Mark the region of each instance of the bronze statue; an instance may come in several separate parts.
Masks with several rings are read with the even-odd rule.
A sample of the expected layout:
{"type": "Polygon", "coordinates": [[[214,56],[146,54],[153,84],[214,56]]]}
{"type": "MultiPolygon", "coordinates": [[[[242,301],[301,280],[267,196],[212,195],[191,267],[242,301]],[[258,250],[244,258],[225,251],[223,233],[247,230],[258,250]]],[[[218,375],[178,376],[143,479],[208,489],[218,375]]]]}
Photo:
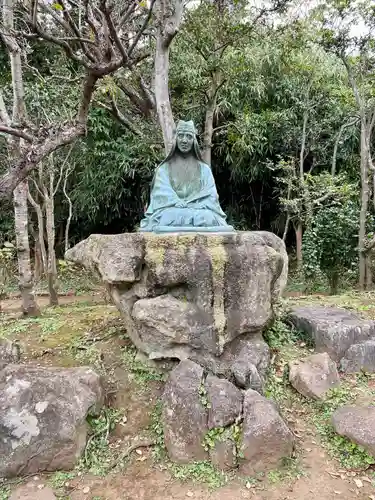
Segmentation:
{"type": "Polygon", "coordinates": [[[151,187],[151,199],[144,218],[141,222],[140,231],[157,232],[190,232],[194,231],[201,232],[223,232],[234,231],[233,227],[227,224],[225,215],[220,206],[214,178],[210,166],[203,162],[199,149],[196,130],[193,121],[180,121],[177,126],[175,142],[169,154],[156,170],[151,187]]]}

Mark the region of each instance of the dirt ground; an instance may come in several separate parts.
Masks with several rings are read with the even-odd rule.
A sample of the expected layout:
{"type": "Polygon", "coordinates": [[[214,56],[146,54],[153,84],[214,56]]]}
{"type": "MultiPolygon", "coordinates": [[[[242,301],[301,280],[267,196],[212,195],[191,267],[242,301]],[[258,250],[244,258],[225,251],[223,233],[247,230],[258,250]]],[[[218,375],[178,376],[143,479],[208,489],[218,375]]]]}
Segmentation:
{"type": "MultiPolygon", "coordinates": [[[[102,477],[83,470],[66,477],[58,484],[54,475],[41,475],[22,479],[38,486],[51,485],[59,497],[72,500],[174,500],[190,498],[205,500],[232,500],[237,499],[266,500],[331,500],[336,498],[344,500],[363,499],[375,500],[375,474],[373,469],[363,470],[346,470],[328,454],[322,445],[316,428],[307,417],[306,405],[294,402],[282,413],[297,439],[298,469],[281,471],[280,473],[254,479],[238,476],[228,479],[227,484],[213,489],[201,482],[178,479],[167,464],[154,458],[151,447],[141,447],[131,453],[123,469],[113,472],[109,471],[102,477]]],[[[47,298],[38,298],[43,314],[41,318],[32,321],[19,318],[19,298],[3,301],[3,312],[0,316],[0,336],[17,339],[21,346],[23,362],[43,365],[70,366],[81,364],[91,364],[104,371],[106,377],[107,403],[123,412],[126,417],[117,426],[111,437],[111,446],[125,448],[136,442],[141,442],[150,423],[152,409],[162,393],[163,383],[157,380],[151,380],[144,384],[137,379],[131,365],[127,366],[121,353],[124,348],[131,347],[117,312],[113,306],[103,303],[99,296],[62,296],[60,307],[47,308],[47,298]]],[[[294,297],[290,300],[306,303],[312,300],[353,307],[369,317],[375,317],[375,296],[355,296],[331,298],[323,297],[294,297]]],[[[9,492],[18,486],[17,480],[0,486],[0,500],[9,499],[9,492]]]]}

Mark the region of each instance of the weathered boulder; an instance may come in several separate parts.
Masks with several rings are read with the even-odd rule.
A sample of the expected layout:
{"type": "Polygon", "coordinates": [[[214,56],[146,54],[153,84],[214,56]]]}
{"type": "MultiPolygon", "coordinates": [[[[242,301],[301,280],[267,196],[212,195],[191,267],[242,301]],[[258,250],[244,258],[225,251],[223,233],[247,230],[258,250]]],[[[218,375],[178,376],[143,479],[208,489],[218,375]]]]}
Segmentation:
{"type": "MultiPolygon", "coordinates": [[[[274,234],[263,232],[239,232],[235,233],[201,233],[167,234],[139,233],[111,235],[92,235],[65,253],[67,259],[81,264],[98,272],[108,289],[113,300],[125,319],[128,332],[135,345],[152,359],[162,358],[193,359],[215,373],[231,370],[226,362],[215,362],[223,357],[237,339],[254,335],[258,337],[273,317],[273,306],[285,286],[288,264],[284,243],[274,234]]],[[[245,386],[249,385],[254,370],[251,366],[243,377],[245,386]]]]}
{"type": "Polygon", "coordinates": [[[373,347],[372,343],[367,343],[368,340],[375,340],[375,321],[369,320],[364,320],[354,313],[341,308],[316,306],[294,307],[290,314],[290,319],[296,328],[309,334],[314,341],[317,352],[327,352],[331,359],[338,363],[348,355],[348,363],[344,360],[340,368],[345,371],[351,371],[351,366],[355,366],[360,370],[360,360],[363,360],[369,371],[375,371],[375,365],[372,364],[372,357],[373,347]],[[364,345],[361,347],[353,348],[357,345],[364,345]],[[352,365],[349,360],[353,360],[352,365]]]}
{"type": "Polygon", "coordinates": [[[181,362],[176,368],[172,370],[166,384],[163,396],[163,418],[164,438],[169,457],[174,461],[181,463],[187,463],[196,460],[204,460],[208,458],[208,454],[203,445],[204,437],[207,431],[208,412],[207,408],[203,403],[204,392],[203,387],[203,368],[189,360],[181,362]]]}
{"type": "Polygon", "coordinates": [[[318,353],[310,356],[301,360],[290,363],[289,378],[290,383],[296,390],[307,398],[318,399],[322,399],[331,388],[337,387],[340,383],[340,379],[337,370],[336,363],[330,359],[327,353],[318,353]]]}
{"type": "Polygon", "coordinates": [[[9,500],[56,500],[56,496],[55,496],[53,491],[50,487],[46,486],[42,488],[38,488],[39,484],[34,481],[29,482],[20,486],[14,490],[10,496],[9,500]]]}
{"type": "Polygon", "coordinates": [[[343,371],[349,373],[353,373],[362,371],[369,372],[375,372],[375,337],[374,339],[366,341],[362,343],[352,345],[346,352],[344,358],[341,359],[340,366],[343,371]]]}
{"type": "Polygon", "coordinates": [[[72,368],[68,369],[50,368],[26,365],[7,365],[0,373],[0,477],[5,477],[38,472],[72,468],[83,451],[86,444],[87,428],[86,419],[88,412],[97,412],[102,404],[103,394],[99,376],[88,368],[72,368]]]}
{"type": "Polygon", "coordinates": [[[138,331],[143,343],[146,343],[153,353],[157,353],[160,349],[164,348],[168,349],[172,345],[188,345],[196,349],[203,349],[212,352],[216,352],[216,338],[211,319],[208,314],[202,313],[196,305],[186,301],[182,301],[170,295],[164,295],[153,298],[141,299],[134,304],[132,314],[135,322],[138,326],[138,331]]]}
{"type": "Polygon", "coordinates": [[[20,356],[20,350],[19,345],[15,342],[6,339],[0,340],[0,370],[4,368],[7,364],[14,363],[18,363],[20,356]]]}
{"type": "Polygon", "coordinates": [[[375,406],[344,406],[335,411],[332,417],[332,423],[335,430],[339,435],[344,436],[364,448],[371,455],[375,457],[375,406]]]}
{"type": "Polygon", "coordinates": [[[207,399],[209,404],[208,409],[208,428],[211,429],[219,427],[226,427],[234,422],[241,415],[243,396],[240,390],[233,385],[232,383],[225,379],[221,379],[212,375],[208,375],[204,383],[205,390],[207,395],[207,399]]]}
{"type": "Polygon", "coordinates": [[[273,402],[267,399],[254,390],[250,389],[245,392],[244,398],[243,417],[243,429],[242,440],[240,449],[242,457],[240,463],[242,473],[251,475],[257,472],[267,470],[277,466],[283,458],[290,457],[293,451],[294,445],[294,440],[293,435],[279,414],[273,402]]]}

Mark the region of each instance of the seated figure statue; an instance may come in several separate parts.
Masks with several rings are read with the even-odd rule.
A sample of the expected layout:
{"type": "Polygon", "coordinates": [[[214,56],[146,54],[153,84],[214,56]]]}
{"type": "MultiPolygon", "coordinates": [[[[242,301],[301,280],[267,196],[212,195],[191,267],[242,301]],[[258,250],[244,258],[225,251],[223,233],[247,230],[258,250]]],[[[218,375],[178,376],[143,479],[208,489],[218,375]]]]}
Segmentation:
{"type": "Polygon", "coordinates": [[[196,231],[223,232],[234,231],[233,227],[227,224],[225,215],[220,206],[217,192],[211,168],[203,162],[199,150],[195,127],[192,121],[180,121],[177,126],[175,142],[170,152],[164,161],[157,168],[152,182],[150,203],[140,226],[140,231],[149,232],[177,232],[196,231]]]}

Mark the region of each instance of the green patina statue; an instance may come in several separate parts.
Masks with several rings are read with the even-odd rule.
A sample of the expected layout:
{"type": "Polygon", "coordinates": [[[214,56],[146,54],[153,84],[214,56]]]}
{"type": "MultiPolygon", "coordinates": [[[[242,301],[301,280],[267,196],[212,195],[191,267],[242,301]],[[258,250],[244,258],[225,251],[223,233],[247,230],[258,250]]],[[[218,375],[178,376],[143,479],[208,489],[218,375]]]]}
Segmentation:
{"type": "Polygon", "coordinates": [[[140,231],[161,233],[166,232],[223,232],[234,231],[233,227],[227,224],[225,215],[220,206],[217,192],[211,168],[202,160],[197,140],[197,134],[193,121],[180,121],[177,126],[175,142],[169,154],[156,170],[152,183],[150,204],[140,225],[140,231]]]}

